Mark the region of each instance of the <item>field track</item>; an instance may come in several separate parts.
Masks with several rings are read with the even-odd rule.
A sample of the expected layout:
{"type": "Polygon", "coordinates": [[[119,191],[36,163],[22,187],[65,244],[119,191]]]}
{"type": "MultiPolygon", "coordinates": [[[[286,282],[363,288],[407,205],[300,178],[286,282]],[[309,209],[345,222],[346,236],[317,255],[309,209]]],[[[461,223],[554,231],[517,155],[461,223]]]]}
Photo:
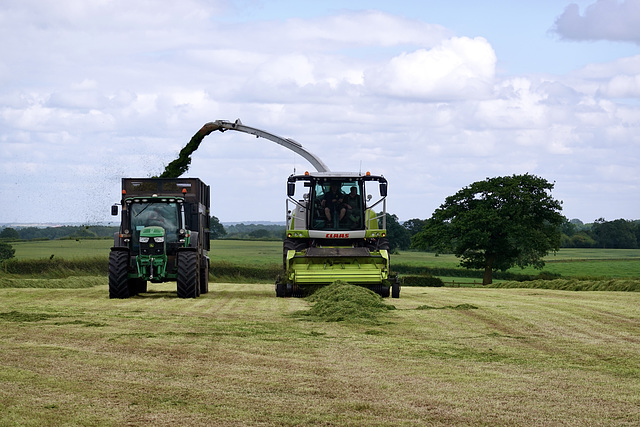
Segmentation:
{"type": "Polygon", "coordinates": [[[401,299],[385,301],[396,306],[381,322],[349,323],[312,322],[293,314],[310,306],[306,300],[275,298],[273,285],[212,284],[210,293],[192,301],[175,298],[175,284],[149,285],[150,292],[128,300],[108,300],[107,284],[85,289],[0,289],[0,401],[2,426],[83,425],[327,425],[346,426],[377,425],[640,425],[640,293],[570,292],[525,289],[403,288],[401,299]]]}

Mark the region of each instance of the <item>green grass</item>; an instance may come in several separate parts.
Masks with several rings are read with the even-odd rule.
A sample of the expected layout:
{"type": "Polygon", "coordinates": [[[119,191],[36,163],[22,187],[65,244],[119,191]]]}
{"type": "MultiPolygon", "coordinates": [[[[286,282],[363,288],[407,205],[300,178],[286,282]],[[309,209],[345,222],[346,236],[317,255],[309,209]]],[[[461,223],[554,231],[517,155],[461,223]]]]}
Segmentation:
{"type": "Polygon", "coordinates": [[[42,259],[57,258],[72,259],[92,257],[108,257],[109,249],[113,244],[113,239],[99,239],[95,240],[52,240],[12,242],[11,244],[15,250],[15,258],[19,260],[28,259],[42,259]]]}
{"type": "Polygon", "coordinates": [[[640,293],[596,292],[585,293],[531,289],[404,288],[400,300],[388,300],[397,310],[386,310],[377,323],[311,321],[293,314],[313,308],[313,301],[275,298],[273,285],[214,284],[209,293],[195,300],[177,299],[174,285],[154,285],[151,292],[126,300],[109,300],[105,278],[103,284],[86,289],[0,289],[0,401],[2,426],[81,425],[109,426],[132,425],[281,425],[285,426],[542,425],[640,425],[640,293]]]}
{"type": "MultiPolygon", "coordinates": [[[[546,257],[547,263],[543,271],[564,277],[619,278],[640,278],[640,249],[561,249],[557,254],[546,257]]],[[[282,246],[280,242],[266,241],[213,240],[210,255],[212,260],[222,271],[219,280],[238,280],[238,270],[247,270],[250,274],[245,278],[265,281],[265,274],[271,275],[280,268],[282,260],[282,246]],[[261,270],[256,272],[250,269],[261,270]]],[[[19,242],[14,244],[17,260],[39,260],[46,259],[52,261],[62,258],[66,260],[78,260],[89,257],[107,258],[112,241],[108,240],[56,240],[52,241],[19,242]]],[[[458,269],[461,276],[473,278],[472,274],[465,274],[466,270],[458,268],[459,259],[452,255],[436,255],[432,253],[409,251],[402,251],[398,254],[392,255],[392,266],[400,270],[404,265],[410,268],[425,267],[444,269],[458,269]]],[[[541,271],[531,268],[511,268],[510,273],[536,275],[541,271]]],[[[447,282],[447,277],[452,275],[445,273],[441,274],[447,282]]],[[[476,274],[475,280],[481,277],[476,274]]]]}
{"type": "MultiPolygon", "coordinates": [[[[562,249],[556,254],[551,254],[545,257],[546,265],[542,271],[563,276],[594,277],[640,278],[640,249],[568,249],[562,249]]],[[[450,254],[438,255],[431,253],[408,251],[402,251],[398,254],[391,257],[395,265],[422,266],[428,266],[434,268],[459,268],[459,259],[450,254]]],[[[536,275],[542,272],[530,266],[524,269],[517,267],[508,270],[509,273],[536,275]]]]}

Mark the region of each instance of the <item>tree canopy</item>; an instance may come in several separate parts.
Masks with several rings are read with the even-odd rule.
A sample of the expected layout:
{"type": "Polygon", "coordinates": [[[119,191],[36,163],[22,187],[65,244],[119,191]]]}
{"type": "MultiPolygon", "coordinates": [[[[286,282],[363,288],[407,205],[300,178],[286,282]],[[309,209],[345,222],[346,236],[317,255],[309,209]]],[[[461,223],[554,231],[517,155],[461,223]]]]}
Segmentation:
{"type": "Polygon", "coordinates": [[[405,227],[399,223],[398,218],[395,214],[386,213],[386,223],[387,237],[389,241],[389,246],[390,250],[403,249],[408,249],[411,243],[409,231],[405,227]]]}
{"type": "Polygon", "coordinates": [[[15,253],[15,249],[9,244],[4,242],[0,242],[0,261],[10,259],[14,257],[15,253]]]}
{"type": "Polygon", "coordinates": [[[0,239],[16,239],[14,240],[20,239],[20,235],[17,230],[14,229],[14,228],[9,227],[2,229],[0,232],[0,239]]]}
{"type": "Polygon", "coordinates": [[[426,222],[424,229],[413,237],[413,246],[420,249],[431,248],[439,252],[451,252],[461,258],[460,265],[467,268],[484,269],[483,285],[492,283],[492,273],[496,270],[504,271],[515,265],[523,268],[530,265],[541,269],[544,265],[543,257],[551,250],[558,251],[561,239],[561,227],[565,219],[561,214],[561,202],[554,200],[549,193],[555,185],[535,175],[525,174],[492,178],[476,182],[448,197],[426,222]]]}

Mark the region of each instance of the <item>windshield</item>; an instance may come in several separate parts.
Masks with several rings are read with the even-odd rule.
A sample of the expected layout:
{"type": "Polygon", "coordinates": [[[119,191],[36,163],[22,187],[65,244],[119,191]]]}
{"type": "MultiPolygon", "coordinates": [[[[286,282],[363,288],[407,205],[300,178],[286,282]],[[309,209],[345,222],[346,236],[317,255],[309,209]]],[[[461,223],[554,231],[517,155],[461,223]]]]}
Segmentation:
{"type": "Polygon", "coordinates": [[[358,182],[342,182],[338,180],[327,180],[322,182],[316,182],[313,193],[312,224],[312,229],[331,230],[355,230],[363,228],[363,207],[362,192],[358,182]]]}
{"type": "Polygon", "coordinates": [[[131,206],[131,226],[134,232],[134,242],[137,242],[140,231],[145,227],[150,226],[159,226],[165,229],[166,237],[168,242],[177,240],[177,235],[179,227],[179,209],[177,203],[133,203],[131,206]]]}

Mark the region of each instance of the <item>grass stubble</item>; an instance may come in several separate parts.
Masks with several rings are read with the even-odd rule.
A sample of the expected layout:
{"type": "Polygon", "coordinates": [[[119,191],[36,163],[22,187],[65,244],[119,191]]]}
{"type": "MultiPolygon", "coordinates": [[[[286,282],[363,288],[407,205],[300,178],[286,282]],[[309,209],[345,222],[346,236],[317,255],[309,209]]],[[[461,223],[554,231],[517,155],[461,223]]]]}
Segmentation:
{"type": "Polygon", "coordinates": [[[639,425],[640,419],[640,297],[639,293],[579,292],[524,289],[404,288],[400,299],[382,301],[372,295],[341,289],[341,299],[365,299],[372,304],[366,315],[353,308],[331,308],[330,296],[307,299],[275,299],[273,286],[257,284],[214,284],[209,293],[193,301],[175,298],[175,284],[151,285],[150,292],[128,300],[108,300],[106,284],[85,289],[0,289],[0,425],[342,425],[639,425]]]}

